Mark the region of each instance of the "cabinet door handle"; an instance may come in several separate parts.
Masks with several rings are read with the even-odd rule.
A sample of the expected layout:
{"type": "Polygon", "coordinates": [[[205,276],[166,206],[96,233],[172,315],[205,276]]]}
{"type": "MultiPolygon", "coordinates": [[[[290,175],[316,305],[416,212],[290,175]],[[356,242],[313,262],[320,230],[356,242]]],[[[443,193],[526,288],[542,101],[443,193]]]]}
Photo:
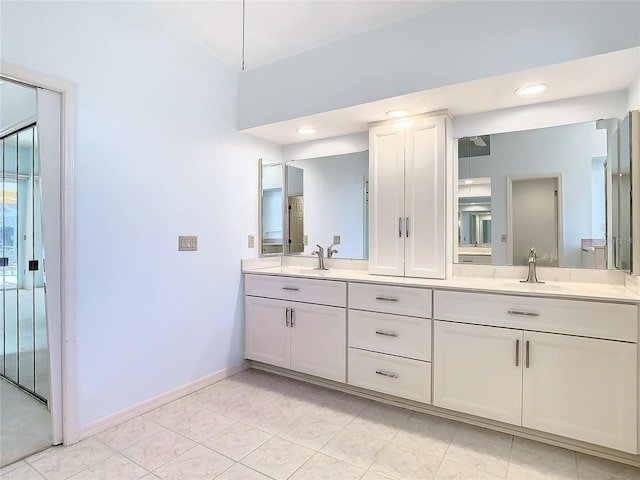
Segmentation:
{"type": "Polygon", "coordinates": [[[515,364],[517,368],[520,364],[520,340],[518,339],[516,339],[516,351],[515,364]]]}
{"type": "Polygon", "coordinates": [[[510,314],[515,315],[527,316],[538,317],[540,314],[536,312],[532,312],[517,310],[511,310],[512,309],[508,310],[509,315],[510,314]]]}
{"type": "Polygon", "coordinates": [[[398,333],[394,332],[387,331],[381,330],[376,330],[376,332],[375,333],[379,335],[391,337],[398,337],[398,333]]]}
{"type": "Polygon", "coordinates": [[[527,341],[525,343],[525,367],[528,368],[530,367],[530,343],[531,342],[527,341]]]}
{"type": "Polygon", "coordinates": [[[289,316],[290,314],[290,309],[288,308],[286,308],[285,313],[285,326],[288,327],[290,326],[289,316]]]}
{"type": "Polygon", "coordinates": [[[406,238],[409,238],[409,217],[406,217],[405,222],[405,234],[406,238]]]}
{"type": "Polygon", "coordinates": [[[387,377],[392,378],[398,378],[398,374],[392,372],[388,372],[383,370],[376,370],[376,374],[387,377]]]}
{"type": "Polygon", "coordinates": [[[281,288],[284,290],[291,291],[299,291],[299,287],[291,287],[285,286],[281,288]]]}
{"type": "Polygon", "coordinates": [[[293,308],[291,308],[290,311],[290,325],[292,329],[295,325],[295,312],[293,308]]]}
{"type": "Polygon", "coordinates": [[[399,217],[398,230],[399,236],[401,239],[402,235],[402,217],[399,217]]]}
{"type": "Polygon", "coordinates": [[[398,302],[398,298],[391,297],[377,296],[376,299],[377,300],[389,302],[398,302]]]}

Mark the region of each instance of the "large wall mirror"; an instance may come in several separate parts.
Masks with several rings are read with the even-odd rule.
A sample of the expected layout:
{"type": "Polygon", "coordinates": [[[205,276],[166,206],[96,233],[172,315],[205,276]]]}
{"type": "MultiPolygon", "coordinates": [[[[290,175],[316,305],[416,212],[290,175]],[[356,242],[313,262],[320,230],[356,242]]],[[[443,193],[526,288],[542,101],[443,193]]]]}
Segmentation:
{"type": "Polygon", "coordinates": [[[284,253],[291,255],[310,255],[318,243],[328,251],[329,247],[336,252],[331,255],[335,258],[352,259],[368,259],[368,150],[338,155],[293,160],[286,163],[285,168],[286,183],[285,196],[285,212],[284,216],[285,232],[284,253]]]}
{"type": "Polygon", "coordinates": [[[259,185],[260,190],[259,201],[259,219],[260,229],[258,246],[260,255],[267,255],[282,254],[283,248],[284,231],[282,214],[283,204],[283,180],[282,163],[260,159],[259,164],[259,185]]]}
{"type": "Polygon", "coordinates": [[[535,246],[540,266],[631,269],[631,221],[630,198],[629,121],[628,117],[620,120],[612,119],[514,132],[458,138],[458,229],[457,262],[499,265],[526,265],[529,248],[535,246]]]}

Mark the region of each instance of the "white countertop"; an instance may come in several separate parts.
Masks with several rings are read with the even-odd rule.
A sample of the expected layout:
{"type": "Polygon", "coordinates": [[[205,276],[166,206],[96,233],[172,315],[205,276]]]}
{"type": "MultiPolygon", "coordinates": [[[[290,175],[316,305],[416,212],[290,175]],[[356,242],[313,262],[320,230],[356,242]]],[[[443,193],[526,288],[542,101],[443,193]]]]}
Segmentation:
{"type": "Polygon", "coordinates": [[[450,290],[459,290],[558,298],[587,300],[611,301],[640,304],[640,295],[622,285],[614,284],[578,282],[561,282],[557,281],[540,284],[531,284],[521,283],[518,279],[506,278],[454,277],[445,280],[373,275],[361,270],[333,269],[322,271],[303,266],[273,266],[258,268],[244,268],[243,273],[287,276],[333,280],[352,281],[393,285],[427,287],[450,290]]]}

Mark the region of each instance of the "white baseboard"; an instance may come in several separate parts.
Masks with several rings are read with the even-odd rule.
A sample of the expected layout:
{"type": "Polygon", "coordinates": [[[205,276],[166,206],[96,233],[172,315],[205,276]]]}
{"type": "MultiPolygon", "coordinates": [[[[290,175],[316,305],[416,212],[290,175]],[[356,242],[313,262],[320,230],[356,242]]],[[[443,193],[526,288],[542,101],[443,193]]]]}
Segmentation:
{"type": "Polygon", "coordinates": [[[152,410],[170,402],[178,399],[223,379],[229,377],[249,368],[250,366],[249,362],[245,361],[239,365],[224,369],[194,381],[135,405],[93,422],[80,429],[79,436],[79,440],[92,436],[108,429],[152,410]]]}

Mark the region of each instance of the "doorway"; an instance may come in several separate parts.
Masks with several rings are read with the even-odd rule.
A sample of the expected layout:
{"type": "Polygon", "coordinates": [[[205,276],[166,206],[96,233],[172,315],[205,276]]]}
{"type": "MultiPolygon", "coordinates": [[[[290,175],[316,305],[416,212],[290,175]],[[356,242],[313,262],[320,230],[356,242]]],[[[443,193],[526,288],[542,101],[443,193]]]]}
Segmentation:
{"type": "Polygon", "coordinates": [[[559,226],[561,215],[559,196],[560,188],[560,178],[556,176],[545,176],[543,177],[516,178],[508,177],[508,219],[511,231],[508,237],[510,239],[508,251],[512,265],[527,265],[530,248],[535,247],[539,266],[559,266],[560,247],[559,226]]]}

